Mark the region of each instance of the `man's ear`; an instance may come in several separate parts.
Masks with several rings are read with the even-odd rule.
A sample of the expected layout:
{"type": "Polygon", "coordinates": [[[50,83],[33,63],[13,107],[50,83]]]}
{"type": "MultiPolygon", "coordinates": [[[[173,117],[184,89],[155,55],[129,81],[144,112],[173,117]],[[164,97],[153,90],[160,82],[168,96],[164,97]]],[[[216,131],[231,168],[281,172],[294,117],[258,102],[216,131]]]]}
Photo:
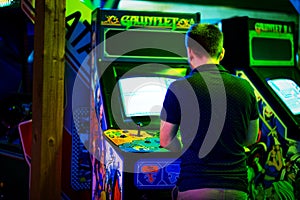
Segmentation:
{"type": "Polygon", "coordinates": [[[195,53],[194,52],[191,48],[187,48],[188,57],[190,64],[193,64],[196,57],[195,58],[195,53]]]}
{"type": "Polygon", "coordinates": [[[225,52],[225,50],[226,49],[222,48],[222,52],[220,53],[219,60],[220,61],[224,58],[225,52]]]}
{"type": "Polygon", "coordinates": [[[190,59],[193,55],[193,52],[191,48],[187,47],[187,55],[190,59]]]}

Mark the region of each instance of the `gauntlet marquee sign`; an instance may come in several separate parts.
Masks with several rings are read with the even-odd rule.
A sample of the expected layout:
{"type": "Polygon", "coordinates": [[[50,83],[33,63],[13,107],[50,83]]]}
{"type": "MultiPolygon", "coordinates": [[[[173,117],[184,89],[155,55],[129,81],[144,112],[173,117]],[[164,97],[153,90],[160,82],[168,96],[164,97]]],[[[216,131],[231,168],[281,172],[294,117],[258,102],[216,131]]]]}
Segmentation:
{"type": "Polygon", "coordinates": [[[136,12],[130,13],[127,12],[122,15],[122,12],[108,13],[106,11],[106,15],[102,15],[101,22],[101,26],[120,26],[126,29],[141,27],[144,28],[161,28],[174,30],[179,29],[188,29],[191,25],[195,23],[195,15],[187,16],[189,15],[179,16],[181,15],[175,12],[173,16],[169,14],[164,16],[165,13],[158,13],[158,15],[154,15],[155,13],[144,12],[134,13],[136,12]]]}
{"type": "Polygon", "coordinates": [[[165,28],[169,28],[173,30],[175,30],[179,28],[182,29],[188,29],[191,25],[195,23],[195,22],[193,18],[187,19],[188,18],[170,17],[149,16],[141,16],[127,15],[121,16],[120,20],[117,16],[113,15],[109,15],[111,16],[105,16],[106,20],[101,22],[101,25],[108,25],[123,26],[127,28],[125,29],[128,29],[132,27],[152,27],[165,28]]]}

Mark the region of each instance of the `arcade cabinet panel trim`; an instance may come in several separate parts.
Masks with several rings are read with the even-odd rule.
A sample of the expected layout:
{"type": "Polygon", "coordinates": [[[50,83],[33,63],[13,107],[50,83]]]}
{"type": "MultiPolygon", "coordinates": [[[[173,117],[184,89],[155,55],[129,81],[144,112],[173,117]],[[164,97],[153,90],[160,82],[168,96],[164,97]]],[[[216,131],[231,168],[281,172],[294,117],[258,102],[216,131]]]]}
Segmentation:
{"type": "Polygon", "coordinates": [[[249,31],[249,43],[250,65],[253,66],[294,66],[295,62],[293,34],[289,33],[284,33],[262,32],[258,33],[252,30],[253,31],[249,31]]]}

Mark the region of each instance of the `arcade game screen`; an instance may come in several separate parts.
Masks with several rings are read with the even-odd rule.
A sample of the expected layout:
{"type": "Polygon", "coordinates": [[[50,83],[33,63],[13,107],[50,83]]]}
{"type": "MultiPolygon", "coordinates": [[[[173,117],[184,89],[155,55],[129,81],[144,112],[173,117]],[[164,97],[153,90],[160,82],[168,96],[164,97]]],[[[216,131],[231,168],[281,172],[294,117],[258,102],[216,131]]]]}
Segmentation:
{"type": "Polygon", "coordinates": [[[103,77],[102,82],[102,88],[105,94],[103,97],[105,104],[103,104],[105,112],[104,115],[105,119],[110,120],[109,128],[105,126],[104,130],[109,129],[136,129],[138,124],[142,123],[144,128],[151,130],[158,130],[160,123],[160,114],[167,89],[172,82],[184,76],[189,73],[189,69],[187,65],[172,64],[168,65],[156,63],[154,64],[143,63],[138,65],[119,63],[114,63],[112,70],[108,71],[103,77]]]}
{"type": "Polygon", "coordinates": [[[125,78],[118,81],[120,90],[122,106],[124,110],[126,117],[143,116],[159,116],[161,111],[162,105],[167,89],[172,82],[176,80],[175,78],[163,77],[133,77],[129,78],[125,78]]]}
{"type": "Polygon", "coordinates": [[[293,80],[289,79],[279,78],[281,79],[272,79],[267,81],[267,82],[273,90],[285,104],[291,112],[295,115],[296,115],[300,114],[300,88],[293,80]]]}

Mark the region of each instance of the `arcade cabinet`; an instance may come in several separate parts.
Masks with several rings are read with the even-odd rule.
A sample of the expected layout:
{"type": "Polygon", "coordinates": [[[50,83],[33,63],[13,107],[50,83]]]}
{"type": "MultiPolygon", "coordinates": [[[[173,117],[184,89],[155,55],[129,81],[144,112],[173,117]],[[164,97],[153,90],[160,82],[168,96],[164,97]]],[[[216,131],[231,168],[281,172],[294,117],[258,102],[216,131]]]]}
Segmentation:
{"type": "MultiPolygon", "coordinates": [[[[298,155],[300,151],[299,143],[300,139],[300,72],[297,67],[296,54],[298,40],[294,23],[290,22],[266,20],[243,17],[232,17],[234,18],[225,19],[220,22],[220,27],[224,35],[224,46],[226,54],[222,63],[228,70],[240,77],[248,80],[253,87],[256,94],[259,107],[260,128],[258,142],[265,147],[265,152],[258,155],[256,159],[260,159],[258,164],[267,172],[267,168],[268,158],[274,149],[279,150],[280,154],[282,166],[280,170],[277,170],[276,175],[272,177],[272,181],[266,184],[267,181],[263,179],[254,183],[258,186],[261,182],[267,192],[271,184],[279,181],[290,180],[295,188],[295,182],[282,174],[292,156],[298,155]]],[[[295,170],[294,175],[300,175],[299,170],[295,170]]],[[[256,171],[258,175],[261,172],[256,171]]],[[[256,170],[259,167],[255,166],[256,170]]]]}
{"type": "Polygon", "coordinates": [[[92,49],[93,54],[91,62],[92,107],[91,112],[91,139],[93,167],[93,182],[92,191],[93,199],[109,198],[114,199],[171,199],[171,190],[175,184],[179,171],[179,154],[160,147],[159,137],[160,115],[162,104],[167,88],[171,82],[186,75],[189,69],[184,42],[185,31],[193,24],[200,21],[200,14],[129,11],[97,9],[92,14],[92,49]]]}

